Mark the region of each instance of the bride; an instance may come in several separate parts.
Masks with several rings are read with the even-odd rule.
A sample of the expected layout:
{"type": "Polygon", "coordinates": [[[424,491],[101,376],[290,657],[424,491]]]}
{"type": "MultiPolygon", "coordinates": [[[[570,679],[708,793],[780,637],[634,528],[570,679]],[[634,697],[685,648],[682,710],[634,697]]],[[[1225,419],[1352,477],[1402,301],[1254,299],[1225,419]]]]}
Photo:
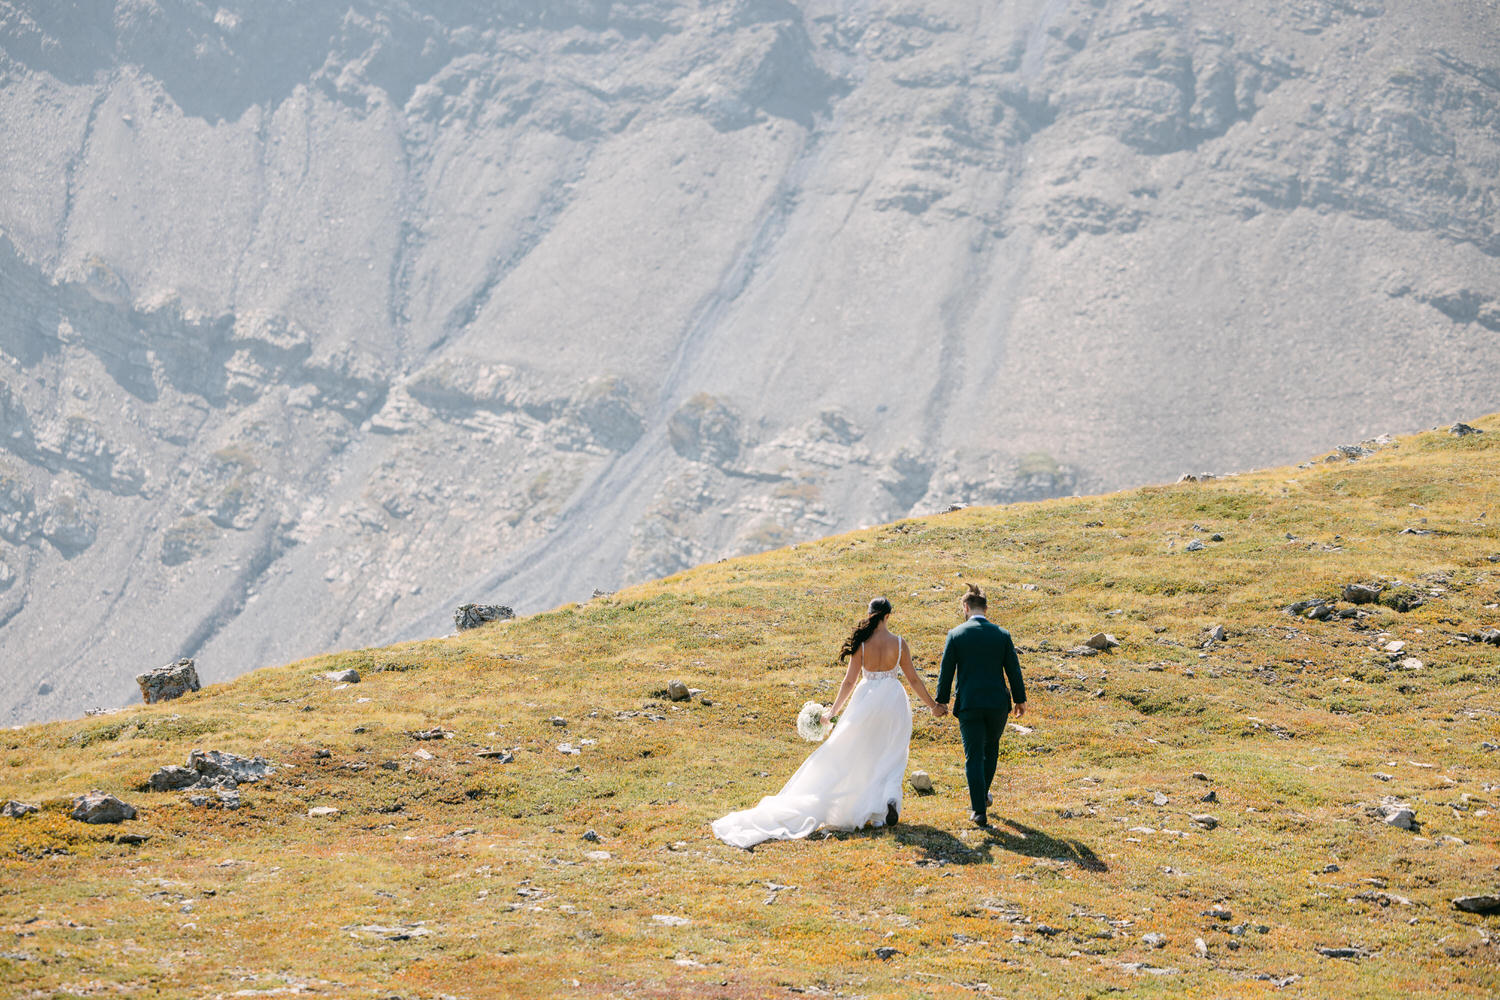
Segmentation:
{"type": "Polygon", "coordinates": [[[899,818],[912,724],[911,706],[898,677],[903,674],[917,695],[937,717],[946,714],[948,708],[935,702],[912,665],[909,646],[886,627],[893,606],[884,597],[876,597],[841,649],[840,660],[849,659],[849,665],[833,705],[824,714],[824,723],[833,725],[833,732],[799,767],[778,794],[763,798],[755,807],[728,814],[712,823],[713,834],[730,845],[747,848],[766,840],[804,838],[821,827],[855,830],[868,824],[893,826],[899,818]]]}

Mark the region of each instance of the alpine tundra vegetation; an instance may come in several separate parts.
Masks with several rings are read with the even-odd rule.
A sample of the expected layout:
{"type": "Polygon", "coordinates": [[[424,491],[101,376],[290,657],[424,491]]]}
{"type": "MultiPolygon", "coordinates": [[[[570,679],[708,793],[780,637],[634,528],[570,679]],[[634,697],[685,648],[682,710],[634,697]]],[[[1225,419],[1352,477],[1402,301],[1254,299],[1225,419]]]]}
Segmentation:
{"type": "Polygon", "coordinates": [[[486,623],[446,638],[322,656],[100,716],[1,730],[0,991],[10,995],[436,997],[1190,997],[1491,998],[1500,990],[1500,706],[1500,415],[1335,451],[1293,468],[932,515],[717,563],[532,616],[486,623]],[[1031,710],[1004,740],[989,831],[967,825],[961,753],[950,721],[917,715],[900,826],[737,850],[712,838],[709,820],[774,789],[807,751],[792,726],[804,700],[828,701],[841,673],[837,644],[870,594],[887,594],[919,668],[930,677],[965,580],[987,583],[991,616],[1019,637],[1031,710]]]}

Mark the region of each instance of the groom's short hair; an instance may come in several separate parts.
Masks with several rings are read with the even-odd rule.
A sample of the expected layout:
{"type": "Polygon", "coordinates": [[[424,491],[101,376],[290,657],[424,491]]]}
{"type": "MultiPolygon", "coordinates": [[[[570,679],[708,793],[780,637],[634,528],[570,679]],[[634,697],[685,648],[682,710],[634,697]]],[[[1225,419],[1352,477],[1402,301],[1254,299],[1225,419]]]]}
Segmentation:
{"type": "Polygon", "coordinates": [[[971,610],[983,611],[987,609],[987,600],[982,590],[973,584],[967,584],[968,589],[962,598],[962,603],[971,610]]]}

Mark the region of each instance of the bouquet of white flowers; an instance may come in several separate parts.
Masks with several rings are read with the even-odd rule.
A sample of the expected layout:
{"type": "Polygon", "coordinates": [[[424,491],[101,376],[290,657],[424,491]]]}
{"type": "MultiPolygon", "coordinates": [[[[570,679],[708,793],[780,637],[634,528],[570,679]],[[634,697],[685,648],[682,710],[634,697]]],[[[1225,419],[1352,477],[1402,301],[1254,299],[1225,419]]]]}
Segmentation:
{"type": "Polygon", "coordinates": [[[823,720],[824,706],[814,701],[806,701],[797,715],[796,727],[798,734],[804,739],[811,742],[821,742],[832,727],[832,722],[837,720],[835,716],[827,725],[823,720]]]}

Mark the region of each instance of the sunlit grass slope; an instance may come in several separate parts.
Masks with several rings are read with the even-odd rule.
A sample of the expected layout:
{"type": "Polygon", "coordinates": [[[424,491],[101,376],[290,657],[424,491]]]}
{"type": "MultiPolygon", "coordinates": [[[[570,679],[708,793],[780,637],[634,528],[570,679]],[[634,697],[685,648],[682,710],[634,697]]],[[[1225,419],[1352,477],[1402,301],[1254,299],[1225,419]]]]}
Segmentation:
{"type": "Polygon", "coordinates": [[[1368,457],[1089,498],[966,511],[900,523],[701,568],[588,603],[443,639],[334,655],[261,671],[166,704],[1,733],[0,797],[41,803],[41,813],[0,823],[0,995],[437,997],[895,996],[1492,997],[1500,992],[1500,919],[1455,911],[1452,896],[1500,890],[1500,752],[1500,649],[1466,637],[1500,624],[1500,417],[1465,439],[1438,431],[1400,440],[1368,457]],[[806,698],[829,699],[839,676],[834,650],[871,595],[888,594],[922,669],[932,671],[964,580],[990,588],[993,616],[1016,635],[1031,692],[1030,732],[1007,734],[989,834],[968,826],[956,724],[917,715],[910,764],[933,774],[938,794],[908,797],[900,827],[736,851],[711,838],[709,821],[777,789],[810,749],[793,734],[793,715],[806,698]],[[267,756],[282,767],[231,811],[187,805],[184,794],[140,791],[150,772],[197,747],[267,756]],[[1285,614],[1284,606],[1365,579],[1399,581],[1427,602],[1407,613],[1371,606],[1369,618],[1315,622],[1285,614]],[[139,807],[140,818],[113,828],[69,820],[70,797],[97,786],[139,807]],[[1368,813],[1386,795],[1411,803],[1420,829],[1395,830],[1368,813]],[[1085,659],[1066,652],[1101,629],[1121,640],[1118,651],[1085,659]],[[663,689],[679,678],[713,702],[668,703],[663,689]],[[352,666],[364,680],[337,688],[321,674],[352,666]],[[418,742],[407,733],[437,726],[453,738],[418,742]],[[1229,637],[1204,649],[1205,629],[1221,623],[1229,637]],[[1317,948],[1358,948],[1358,958],[1326,958],[1317,948]],[[510,748],[513,762],[478,754],[510,748]]]}

